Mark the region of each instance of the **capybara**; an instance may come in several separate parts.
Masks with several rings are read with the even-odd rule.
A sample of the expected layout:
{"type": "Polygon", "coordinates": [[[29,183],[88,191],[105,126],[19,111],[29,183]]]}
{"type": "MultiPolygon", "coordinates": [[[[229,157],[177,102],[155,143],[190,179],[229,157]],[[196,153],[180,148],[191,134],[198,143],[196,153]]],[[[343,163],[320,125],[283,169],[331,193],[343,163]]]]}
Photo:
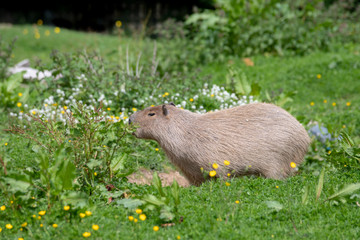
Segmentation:
{"type": "Polygon", "coordinates": [[[292,116],[288,112],[277,106],[265,103],[256,103],[244,105],[224,110],[202,114],[195,113],[178,108],[172,103],[153,107],[149,107],[130,116],[129,122],[139,126],[133,134],[138,138],[155,140],[159,143],[172,163],[179,168],[192,185],[199,185],[206,180],[206,172],[213,170],[213,164],[217,163],[216,173],[215,177],[222,177],[233,176],[256,175],[276,179],[282,179],[289,176],[294,171],[292,161],[296,164],[301,163],[308,149],[310,139],[304,127],[292,116]]]}

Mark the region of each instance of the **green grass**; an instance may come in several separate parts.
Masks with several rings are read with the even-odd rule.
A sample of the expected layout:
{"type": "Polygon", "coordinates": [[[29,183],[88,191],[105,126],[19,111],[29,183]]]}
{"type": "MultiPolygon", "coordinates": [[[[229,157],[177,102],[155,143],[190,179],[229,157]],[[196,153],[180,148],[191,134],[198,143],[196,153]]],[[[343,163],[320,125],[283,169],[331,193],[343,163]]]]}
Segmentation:
{"type": "MultiPolygon", "coordinates": [[[[348,184],[359,182],[360,174],[357,168],[335,168],[327,163],[328,158],[322,145],[317,143],[312,147],[307,156],[308,162],[300,169],[300,173],[283,181],[269,179],[244,177],[230,180],[231,185],[226,187],[224,181],[211,181],[200,186],[180,189],[180,202],[177,218],[173,227],[161,227],[158,232],[153,231],[153,226],[161,226],[162,223],[155,212],[148,211],[146,220],[135,223],[128,220],[128,216],[138,216],[135,212],[117,204],[116,200],[109,204],[107,197],[94,194],[90,205],[77,210],[65,212],[60,204],[56,204],[41,220],[35,219],[31,216],[46,208],[45,197],[40,193],[34,205],[22,207],[21,211],[12,209],[11,203],[5,201],[4,197],[0,194],[0,206],[6,205],[6,211],[0,211],[0,239],[16,239],[20,237],[27,239],[82,239],[83,232],[91,232],[91,239],[177,239],[177,235],[183,239],[357,239],[360,233],[358,221],[360,217],[359,207],[348,199],[347,203],[325,201],[333,192],[348,184]],[[316,192],[321,166],[314,158],[326,161],[324,184],[320,199],[316,201],[316,192]],[[267,201],[276,201],[282,205],[282,209],[277,211],[267,206],[267,201]],[[301,202],[307,186],[310,190],[307,203],[301,202]],[[81,219],[78,213],[90,210],[92,215],[81,219]],[[29,225],[20,232],[20,224],[26,221],[29,225]],[[91,229],[92,223],[101,226],[97,232],[91,229]],[[11,230],[4,228],[9,222],[15,227],[11,230]],[[58,224],[58,228],[52,228],[53,223],[58,224]],[[184,220],[179,222],[180,215],[184,220]]],[[[288,105],[297,118],[324,123],[331,130],[338,133],[343,126],[348,130],[358,146],[359,142],[360,68],[360,59],[357,51],[358,45],[353,47],[335,48],[328,52],[315,52],[309,55],[288,57],[258,56],[252,57],[255,65],[249,68],[238,58],[232,57],[233,64],[243,70],[250,81],[259,82],[264,94],[264,89],[271,93],[297,91],[288,105]],[[332,102],[337,102],[336,107],[332,106],[332,102]],[[310,102],[314,102],[315,106],[310,106],[310,102]],[[321,74],[321,78],[317,78],[317,74],[321,74]],[[347,101],[352,104],[346,106],[347,101]]],[[[46,63],[50,62],[49,55],[54,48],[62,52],[73,52],[85,49],[99,51],[103,57],[112,61],[123,63],[126,46],[137,53],[142,50],[146,59],[152,55],[153,42],[149,40],[137,40],[127,37],[110,36],[101,34],[76,32],[63,29],[56,35],[51,27],[40,27],[40,40],[33,37],[33,26],[27,25],[0,29],[1,38],[8,41],[18,36],[13,59],[15,63],[26,58],[33,60],[39,58],[46,63]],[[49,37],[43,36],[46,30],[52,31],[49,37]],[[28,29],[28,35],[23,34],[23,29],[28,29]]],[[[6,155],[9,169],[20,172],[29,167],[34,167],[36,155],[32,150],[32,141],[0,132],[0,154],[6,155]]],[[[199,66],[201,70],[200,78],[210,74],[216,84],[224,84],[228,64],[213,63],[205,66],[199,66]]],[[[139,186],[119,180],[113,183],[119,190],[127,190],[135,197],[156,193],[154,186],[139,186]]],[[[140,163],[148,167],[159,164],[168,165],[162,153],[156,156],[148,151],[149,147],[134,155],[142,156],[140,163]]],[[[5,123],[10,119],[4,111],[0,116],[0,121],[5,123]]],[[[139,140],[128,141],[129,149],[139,140]]],[[[172,56],[169,52],[167,56],[171,61],[172,56]]],[[[165,43],[159,41],[159,48],[165,43]]],[[[135,148],[141,151],[141,145],[135,148]]],[[[107,183],[98,183],[103,187],[107,183]]],[[[3,124],[1,130],[7,127],[3,124]]]]}

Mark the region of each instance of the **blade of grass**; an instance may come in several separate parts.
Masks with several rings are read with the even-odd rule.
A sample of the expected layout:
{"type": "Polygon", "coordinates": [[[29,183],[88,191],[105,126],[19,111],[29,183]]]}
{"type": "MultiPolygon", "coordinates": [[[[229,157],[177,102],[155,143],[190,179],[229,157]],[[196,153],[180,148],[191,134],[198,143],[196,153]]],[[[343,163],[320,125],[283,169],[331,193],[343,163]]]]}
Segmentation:
{"type": "Polygon", "coordinates": [[[320,197],[322,191],[324,180],[325,168],[323,167],[319,177],[319,179],[316,192],[316,200],[317,202],[320,197]]]}

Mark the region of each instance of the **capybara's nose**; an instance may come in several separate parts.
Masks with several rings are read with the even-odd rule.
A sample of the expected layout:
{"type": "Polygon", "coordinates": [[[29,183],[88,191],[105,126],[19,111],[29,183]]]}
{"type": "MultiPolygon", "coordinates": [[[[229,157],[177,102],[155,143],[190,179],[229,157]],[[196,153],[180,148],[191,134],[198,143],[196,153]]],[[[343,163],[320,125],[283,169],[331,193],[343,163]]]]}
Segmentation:
{"type": "Polygon", "coordinates": [[[129,120],[129,126],[132,122],[132,121],[130,117],[129,120]]]}

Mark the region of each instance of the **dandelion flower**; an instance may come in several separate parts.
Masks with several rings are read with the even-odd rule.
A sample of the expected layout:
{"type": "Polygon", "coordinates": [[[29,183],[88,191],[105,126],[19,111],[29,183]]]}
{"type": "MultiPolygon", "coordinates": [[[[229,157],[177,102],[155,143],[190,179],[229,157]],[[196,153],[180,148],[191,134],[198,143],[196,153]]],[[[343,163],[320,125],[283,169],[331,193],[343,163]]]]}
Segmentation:
{"type": "Polygon", "coordinates": [[[66,211],[70,210],[70,206],[66,205],[65,207],[64,205],[64,210],[66,211]]]}
{"type": "Polygon", "coordinates": [[[229,173],[226,175],[229,177],[232,175],[229,173]]]}
{"type": "Polygon", "coordinates": [[[80,218],[83,218],[87,215],[85,213],[81,213],[79,214],[80,218]]]}
{"type": "Polygon", "coordinates": [[[219,168],[218,167],[218,164],[216,163],[215,163],[211,166],[215,169],[219,168]]]}
{"type": "Polygon", "coordinates": [[[141,214],[142,212],[142,210],[140,209],[136,209],[136,211],[134,211],[138,214],[141,214]]]}
{"type": "Polygon", "coordinates": [[[41,216],[45,215],[46,213],[46,211],[44,209],[42,212],[41,210],[38,214],[41,216]]]}
{"type": "Polygon", "coordinates": [[[45,36],[49,36],[50,35],[50,31],[48,30],[45,31],[45,36]]]}
{"type": "Polygon", "coordinates": [[[138,221],[138,219],[136,217],[134,220],[134,223],[137,223],[138,221]]]}
{"type": "Polygon", "coordinates": [[[224,165],[228,166],[229,164],[230,166],[230,162],[227,160],[225,160],[224,163],[224,165]]]}
{"type": "Polygon", "coordinates": [[[190,98],[189,101],[192,102],[195,100],[192,98],[190,98]]]}
{"type": "Polygon", "coordinates": [[[154,226],[153,229],[156,233],[159,229],[159,226],[154,226]]]}
{"type": "Polygon", "coordinates": [[[310,102],[310,106],[314,106],[316,104],[314,102],[310,102]]]}
{"type": "Polygon", "coordinates": [[[318,74],[315,76],[319,79],[321,79],[322,75],[320,74],[318,74]]]}
{"type": "Polygon", "coordinates": [[[86,238],[87,238],[91,236],[91,233],[89,232],[85,232],[81,235],[86,238]]]}
{"type": "Polygon", "coordinates": [[[279,186],[276,186],[276,188],[279,188],[279,186]]]}
{"type": "Polygon", "coordinates": [[[2,228],[0,226],[0,232],[2,232],[2,228]]]}
{"type": "Polygon", "coordinates": [[[19,97],[22,97],[23,95],[20,91],[18,94],[19,97]]]}
{"type": "Polygon", "coordinates": [[[23,240],[25,239],[21,237],[19,238],[17,239],[19,240],[23,240]]]}
{"type": "Polygon", "coordinates": [[[97,172],[94,172],[94,176],[97,176],[98,175],[97,172]]]}
{"type": "Polygon", "coordinates": [[[155,148],[155,151],[159,151],[159,148],[155,148]]]}
{"type": "Polygon", "coordinates": [[[36,113],[36,111],[32,111],[32,114],[35,115],[36,113]]]}
{"type": "Polygon", "coordinates": [[[37,220],[41,220],[41,216],[36,217],[39,219],[37,220]]]}
{"type": "Polygon", "coordinates": [[[135,112],[138,110],[136,108],[132,108],[132,111],[135,112]]]}
{"type": "Polygon", "coordinates": [[[108,111],[112,110],[110,109],[112,108],[107,108],[108,111]]]}
{"type": "Polygon", "coordinates": [[[351,102],[347,102],[346,105],[346,106],[350,106],[351,104],[351,102]]]}
{"type": "Polygon", "coordinates": [[[54,223],[55,224],[52,224],[53,229],[54,228],[57,228],[58,226],[58,225],[54,223]]]}
{"type": "Polygon", "coordinates": [[[3,145],[7,146],[9,144],[7,142],[3,145]]]}
{"type": "Polygon", "coordinates": [[[140,220],[145,221],[146,219],[146,215],[145,214],[141,214],[139,217],[140,220]]]}
{"type": "Polygon", "coordinates": [[[226,187],[227,186],[230,186],[231,184],[229,182],[225,182],[226,187]]]}
{"type": "Polygon", "coordinates": [[[326,98],[325,100],[323,100],[324,103],[328,103],[327,102],[326,98]]]}
{"type": "Polygon", "coordinates": [[[239,200],[236,200],[235,203],[238,204],[239,204],[239,200]]]}
{"type": "Polygon", "coordinates": [[[92,227],[92,229],[96,231],[99,230],[99,226],[95,224],[93,224],[92,227]]]}
{"type": "Polygon", "coordinates": [[[216,171],[214,170],[213,170],[209,172],[209,176],[212,177],[214,177],[216,175],[216,171]]]}
{"type": "Polygon", "coordinates": [[[54,30],[55,33],[58,34],[59,34],[61,30],[60,29],[59,27],[55,27],[54,30]]]}
{"type": "Polygon", "coordinates": [[[0,207],[0,210],[3,211],[6,209],[6,206],[4,205],[0,207]]]}
{"type": "Polygon", "coordinates": [[[14,227],[10,224],[7,224],[5,225],[6,229],[12,229],[14,227]]]}
{"type": "Polygon", "coordinates": [[[25,223],[21,224],[21,227],[25,227],[29,224],[27,222],[23,222],[25,223]]]}
{"type": "Polygon", "coordinates": [[[292,162],[290,164],[291,168],[296,168],[296,163],[292,162]]]}
{"type": "Polygon", "coordinates": [[[130,216],[128,217],[129,221],[133,221],[134,219],[134,217],[132,216],[130,216]]]}
{"type": "Polygon", "coordinates": [[[85,211],[85,213],[87,216],[91,216],[92,214],[92,212],[90,211],[85,211]]]}
{"type": "Polygon", "coordinates": [[[118,19],[115,23],[115,25],[118,29],[119,28],[122,26],[122,22],[119,20],[118,19]]]}
{"type": "Polygon", "coordinates": [[[180,234],[179,236],[178,234],[177,239],[180,240],[181,238],[180,234]]]}
{"type": "Polygon", "coordinates": [[[335,108],[336,104],[335,101],[334,103],[333,101],[332,106],[334,106],[335,108]]]}

